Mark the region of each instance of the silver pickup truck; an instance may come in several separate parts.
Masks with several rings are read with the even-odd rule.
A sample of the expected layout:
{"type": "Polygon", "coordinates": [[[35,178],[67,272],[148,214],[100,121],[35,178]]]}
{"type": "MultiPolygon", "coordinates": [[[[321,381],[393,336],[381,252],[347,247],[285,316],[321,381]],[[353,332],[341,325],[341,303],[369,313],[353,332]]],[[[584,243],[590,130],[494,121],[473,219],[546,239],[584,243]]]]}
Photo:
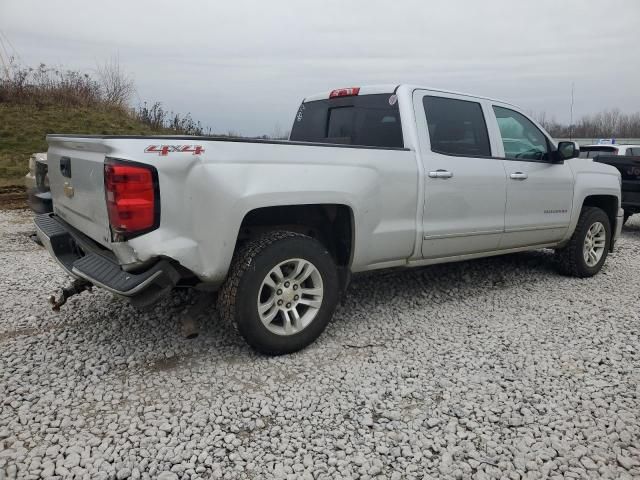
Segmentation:
{"type": "Polygon", "coordinates": [[[408,85],[344,88],[305,98],[296,114],[289,141],[167,136],[159,137],[49,135],[48,163],[54,213],[35,217],[39,237],[55,259],[74,278],[75,291],[94,284],[140,305],[151,303],[177,286],[217,291],[219,316],[235,324],[250,346],[269,355],[297,351],[317,339],[328,323],[352,273],[399,267],[415,267],[543,248],[555,249],[562,272],[583,278],[599,272],[622,226],[620,173],[613,167],[578,157],[578,148],[570,141],[556,145],[545,131],[518,108],[502,101],[408,85]]]}

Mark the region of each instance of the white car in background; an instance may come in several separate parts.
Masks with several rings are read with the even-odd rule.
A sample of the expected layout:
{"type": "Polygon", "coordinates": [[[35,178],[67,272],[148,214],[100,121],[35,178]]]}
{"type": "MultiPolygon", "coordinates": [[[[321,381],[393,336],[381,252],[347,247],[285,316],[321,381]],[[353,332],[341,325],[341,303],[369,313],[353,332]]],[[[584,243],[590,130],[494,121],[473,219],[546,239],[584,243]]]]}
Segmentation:
{"type": "Polygon", "coordinates": [[[580,158],[594,158],[597,156],[605,154],[608,155],[616,155],[635,156],[640,157],[640,144],[595,144],[591,145],[580,146],[580,158]]]}

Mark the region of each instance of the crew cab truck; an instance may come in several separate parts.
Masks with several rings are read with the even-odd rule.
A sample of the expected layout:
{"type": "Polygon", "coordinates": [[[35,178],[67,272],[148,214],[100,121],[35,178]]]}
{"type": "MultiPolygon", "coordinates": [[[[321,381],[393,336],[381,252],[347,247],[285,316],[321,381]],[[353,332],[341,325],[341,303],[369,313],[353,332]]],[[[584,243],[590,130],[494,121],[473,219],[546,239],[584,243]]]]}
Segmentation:
{"type": "Polygon", "coordinates": [[[55,259],[75,279],[76,290],[89,284],[106,289],[139,305],[153,302],[176,286],[216,290],[219,316],[236,324],[240,333],[253,348],[271,355],[298,351],[316,339],[328,324],[352,273],[397,267],[415,267],[543,248],[555,249],[562,272],[581,278],[599,272],[622,226],[620,173],[611,166],[576,158],[579,152],[573,142],[554,143],[548,134],[518,108],[502,101],[410,85],[341,88],[304,99],[296,114],[289,141],[252,140],[205,137],[157,137],[48,135],[48,163],[54,213],[35,217],[39,237],[55,259]]]}
{"type": "Polygon", "coordinates": [[[618,169],[621,174],[622,204],[624,211],[624,224],[633,214],[640,213],[640,145],[634,144],[599,144],[580,147],[580,158],[591,158],[595,161],[610,165],[618,169]]]}

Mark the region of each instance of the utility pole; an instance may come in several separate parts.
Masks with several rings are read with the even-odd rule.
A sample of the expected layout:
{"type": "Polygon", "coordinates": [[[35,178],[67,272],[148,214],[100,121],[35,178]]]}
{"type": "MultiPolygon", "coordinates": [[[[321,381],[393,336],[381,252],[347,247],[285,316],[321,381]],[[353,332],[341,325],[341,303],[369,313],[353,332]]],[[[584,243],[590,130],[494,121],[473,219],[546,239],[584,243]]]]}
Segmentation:
{"type": "Polygon", "coordinates": [[[572,81],[571,89],[571,93],[570,114],[570,140],[572,140],[573,132],[573,118],[574,98],[574,91],[575,83],[576,82],[572,81]]]}

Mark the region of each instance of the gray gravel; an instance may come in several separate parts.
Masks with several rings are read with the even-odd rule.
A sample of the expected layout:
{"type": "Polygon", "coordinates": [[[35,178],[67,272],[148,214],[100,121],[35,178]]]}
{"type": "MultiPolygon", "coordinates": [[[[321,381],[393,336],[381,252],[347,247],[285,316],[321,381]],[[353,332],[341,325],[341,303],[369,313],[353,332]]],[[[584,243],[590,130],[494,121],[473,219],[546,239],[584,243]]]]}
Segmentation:
{"type": "Polygon", "coordinates": [[[638,310],[640,283],[640,219],[625,229],[617,251],[597,277],[582,280],[558,276],[547,251],[358,278],[325,334],[307,350],[287,357],[267,358],[251,352],[235,332],[211,314],[197,340],[183,340],[176,319],[192,295],[176,294],[152,309],[141,312],[101,291],[76,296],[56,315],[46,304],[47,295],[67,283],[66,277],[43,249],[28,241],[29,217],[26,212],[0,212],[0,478],[193,479],[477,478],[640,478],[640,326],[638,310]]]}

